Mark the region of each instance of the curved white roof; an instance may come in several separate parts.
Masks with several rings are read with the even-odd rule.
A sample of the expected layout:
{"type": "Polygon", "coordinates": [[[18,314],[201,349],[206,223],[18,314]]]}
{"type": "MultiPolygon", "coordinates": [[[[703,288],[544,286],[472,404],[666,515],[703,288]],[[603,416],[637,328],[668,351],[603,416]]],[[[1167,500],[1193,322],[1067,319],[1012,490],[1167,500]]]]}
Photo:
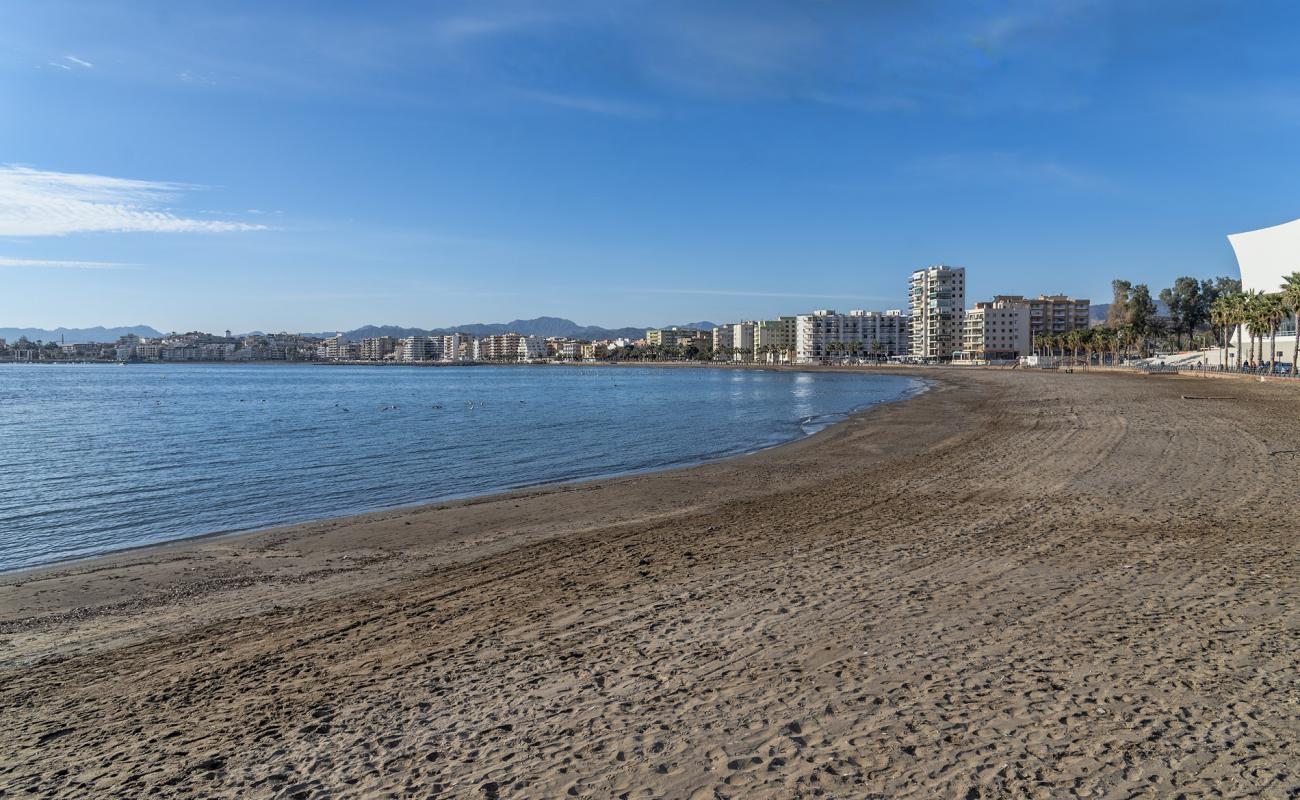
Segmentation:
{"type": "Polygon", "coordinates": [[[1244,290],[1275,292],[1280,290],[1284,276],[1300,270],[1300,219],[1267,228],[1229,235],[1228,238],[1236,254],[1244,290]]]}

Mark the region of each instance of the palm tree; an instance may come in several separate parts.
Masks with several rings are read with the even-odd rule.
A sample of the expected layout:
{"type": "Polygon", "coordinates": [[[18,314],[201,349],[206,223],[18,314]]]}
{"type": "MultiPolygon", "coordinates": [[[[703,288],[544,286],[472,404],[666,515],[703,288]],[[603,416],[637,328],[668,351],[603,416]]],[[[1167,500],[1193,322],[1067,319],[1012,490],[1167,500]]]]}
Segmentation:
{"type": "MultiPolygon", "coordinates": [[[[1268,370],[1271,375],[1275,371],[1276,357],[1276,336],[1281,324],[1287,316],[1287,311],[1282,302],[1280,294],[1266,294],[1261,301],[1259,312],[1261,321],[1264,325],[1269,335],[1268,370]]],[[[1261,350],[1263,346],[1263,338],[1261,333],[1261,350]]]]}
{"type": "Polygon", "coordinates": [[[1232,295],[1222,295],[1215,300],[1211,308],[1210,317],[1215,330],[1222,356],[1220,364],[1225,370],[1228,365],[1228,353],[1231,334],[1230,330],[1234,319],[1234,301],[1232,295]]]}
{"type": "Polygon", "coordinates": [[[1262,337],[1267,328],[1267,323],[1262,312],[1262,307],[1264,295],[1257,290],[1251,290],[1245,293],[1243,313],[1242,315],[1250,340],[1249,361],[1257,366],[1259,362],[1256,358],[1256,341],[1259,340],[1261,345],[1261,361],[1262,359],[1262,337]]]}
{"type": "Polygon", "coordinates": [[[1282,292],[1282,299],[1285,305],[1292,315],[1295,338],[1293,345],[1293,351],[1290,374],[1296,377],[1298,368],[1300,368],[1300,272],[1292,272],[1284,281],[1282,292]]]}
{"type": "Polygon", "coordinates": [[[1230,294],[1229,317],[1229,323],[1235,328],[1237,341],[1236,352],[1236,369],[1241,370],[1243,351],[1242,344],[1242,334],[1246,319],[1246,295],[1240,292],[1230,294]]]}
{"type": "Polygon", "coordinates": [[[1085,360],[1084,364],[1085,368],[1090,367],[1092,363],[1092,355],[1097,344],[1098,338],[1095,330],[1094,329],[1078,330],[1079,340],[1085,355],[1085,360]]]}

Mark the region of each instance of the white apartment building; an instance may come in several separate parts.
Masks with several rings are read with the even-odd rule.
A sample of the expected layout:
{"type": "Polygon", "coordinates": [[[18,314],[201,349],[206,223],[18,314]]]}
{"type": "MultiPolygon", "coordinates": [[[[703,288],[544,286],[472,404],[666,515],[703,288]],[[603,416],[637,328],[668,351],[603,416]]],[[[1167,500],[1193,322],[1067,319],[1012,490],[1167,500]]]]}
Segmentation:
{"type": "Polygon", "coordinates": [[[1032,353],[1031,311],[1029,306],[1014,299],[999,298],[991,302],[977,303],[974,309],[967,310],[964,316],[962,349],[954,356],[958,360],[969,362],[983,362],[1012,360],[1032,353]]]}
{"type": "Polygon", "coordinates": [[[910,355],[915,359],[923,361],[937,361],[950,360],[955,352],[961,348],[963,331],[962,323],[965,306],[965,268],[938,265],[914,271],[910,277],[909,294],[911,318],[911,336],[910,355]]]}
{"type": "Polygon", "coordinates": [[[833,358],[851,356],[875,358],[887,358],[909,353],[910,319],[898,310],[879,312],[853,310],[844,315],[828,308],[795,317],[795,360],[801,364],[822,363],[833,358]]]}
{"type": "Polygon", "coordinates": [[[756,321],[747,321],[732,324],[732,346],[734,350],[733,360],[747,362],[753,360],[755,345],[754,341],[756,325],[756,321]]]}
{"type": "Polygon", "coordinates": [[[377,337],[363,338],[359,346],[359,358],[363,360],[383,360],[385,356],[392,352],[396,341],[390,336],[377,337]]]}
{"type": "Polygon", "coordinates": [[[443,337],[441,358],[445,361],[472,361],[477,359],[477,342],[475,337],[469,334],[461,333],[453,333],[443,337]]]}
{"type": "Polygon", "coordinates": [[[563,337],[554,337],[546,340],[546,355],[561,359],[577,360],[582,357],[582,342],[576,339],[563,337]]]}
{"type": "Polygon", "coordinates": [[[442,358],[443,337],[411,336],[402,340],[402,362],[417,362],[437,360],[442,358]]]}
{"type": "Polygon", "coordinates": [[[719,358],[724,349],[732,347],[733,341],[733,326],[729,324],[723,324],[714,328],[712,332],[712,348],[715,358],[719,358]]]}
{"type": "Polygon", "coordinates": [[[531,361],[537,359],[545,359],[547,352],[545,340],[535,336],[520,336],[518,346],[517,355],[518,361],[531,361]]]}

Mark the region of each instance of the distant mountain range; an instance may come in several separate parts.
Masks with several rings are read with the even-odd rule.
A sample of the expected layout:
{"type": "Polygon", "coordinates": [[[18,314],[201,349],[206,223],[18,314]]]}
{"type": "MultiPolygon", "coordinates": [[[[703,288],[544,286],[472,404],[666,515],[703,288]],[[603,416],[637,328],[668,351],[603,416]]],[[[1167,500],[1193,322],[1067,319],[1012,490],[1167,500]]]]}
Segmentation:
{"type": "MultiPolygon", "coordinates": [[[[595,326],[583,326],[567,319],[552,317],[539,317],[527,320],[517,320],[507,323],[478,323],[445,328],[425,329],[386,325],[380,326],[370,325],[342,332],[348,341],[358,341],[363,338],[390,336],[395,338],[456,333],[464,333],[480,336],[511,332],[540,337],[567,337],[585,339],[641,338],[647,329],[643,327],[628,327],[612,329],[595,326]]],[[[0,337],[12,342],[24,336],[31,341],[61,341],[69,344],[92,342],[112,342],[127,334],[134,334],[143,338],[155,338],[165,335],[148,325],[118,327],[68,328],[45,329],[33,328],[0,328],[0,337]]],[[[678,327],[712,330],[716,323],[703,321],[683,324],[678,327]]],[[[323,338],[332,337],[340,331],[301,334],[323,338]]]]}
{"type": "MultiPolygon", "coordinates": [[[[444,335],[454,333],[464,333],[476,336],[485,336],[510,332],[539,337],[566,337],[592,340],[599,339],[629,338],[634,339],[643,337],[647,328],[643,327],[604,328],[597,326],[582,326],[568,319],[552,317],[539,317],[527,320],[515,320],[508,323],[476,323],[444,328],[426,329],[388,325],[370,325],[342,332],[348,341],[357,341],[364,338],[387,336],[402,338],[413,336],[444,335]]],[[[716,325],[711,322],[703,321],[683,324],[678,327],[712,330],[716,325]]],[[[339,331],[305,334],[310,336],[328,337],[336,335],[339,331]]]]}
{"type": "Polygon", "coordinates": [[[124,335],[134,334],[143,338],[154,338],[165,335],[148,325],[137,325],[107,328],[102,326],[87,328],[67,328],[61,327],[54,329],[26,328],[0,328],[0,337],[11,343],[23,337],[34,342],[38,340],[44,342],[54,341],[70,344],[76,344],[94,342],[112,342],[124,335]]]}

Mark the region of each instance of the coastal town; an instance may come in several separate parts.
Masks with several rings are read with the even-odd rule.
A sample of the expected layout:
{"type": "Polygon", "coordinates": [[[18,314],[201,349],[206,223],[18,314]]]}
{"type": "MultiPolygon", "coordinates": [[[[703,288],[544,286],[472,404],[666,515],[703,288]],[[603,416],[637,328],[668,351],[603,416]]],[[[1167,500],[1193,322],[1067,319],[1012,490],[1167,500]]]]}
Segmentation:
{"type": "MultiPolygon", "coordinates": [[[[907,309],[837,311],[830,309],[718,324],[647,329],[642,336],[593,339],[530,335],[515,331],[478,335],[463,331],[403,336],[324,336],[292,333],[225,335],[196,332],[145,338],[130,332],[111,342],[0,341],[0,362],[313,362],[331,364],[456,365],[647,361],[681,361],[732,364],[804,365],[847,364],[1059,365],[1122,364],[1122,360],[1158,358],[1161,366],[1297,374],[1297,321],[1300,317],[1300,273],[1275,276],[1271,266],[1260,286],[1246,286],[1238,278],[1199,279],[1185,275],[1154,297],[1148,285],[1115,279],[1105,317],[1095,318],[1090,300],[1058,294],[1021,295],[998,294],[968,306],[966,268],[937,264],[912,271],[907,282],[907,309]]],[[[1238,243],[1242,237],[1279,235],[1272,229],[1230,237],[1238,243]]]]}
{"type": "Polygon", "coordinates": [[[566,337],[540,337],[511,332],[480,336],[459,332],[402,337],[380,336],[351,340],[343,332],[329,338],[292,333],[231,335],[191,332],[146,339],[130,333],[112,342],[68,343],[21,340],[0,343],[0,361],[209,362],[293,361],[382,364],[436,364],[561,362],[659,359],[780,364],[820,364],[850,361],[930,363],[956,361],[986,362],[1012,360],[1032,353],[1035,340],[1045,334],[1063,335],[1090,327],[1089,300],[1056,295],[1024,296],[1000,295],[967,309],[965,268],[939,265],[913,271],[908,282],[908,309],[836,311],[829,309],[701,327],[671,327],[646,330],[641,338],[582,339],[566,337]]]}

